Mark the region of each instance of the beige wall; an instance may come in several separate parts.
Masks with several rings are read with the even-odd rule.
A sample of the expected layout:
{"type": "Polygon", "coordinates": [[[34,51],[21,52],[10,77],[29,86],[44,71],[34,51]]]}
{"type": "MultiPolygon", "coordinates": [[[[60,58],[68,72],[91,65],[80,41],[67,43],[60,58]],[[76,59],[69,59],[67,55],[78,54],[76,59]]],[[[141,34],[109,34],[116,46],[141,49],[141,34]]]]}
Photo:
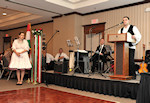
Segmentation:
{"type": "MultiPolygon", "coordinates": [[[[37,25],[31,26],[32,29],[37,29],[42,28],[43,29],[43,33],[46,34],[46,40],[47,42],[52,35],[53,33],[53,24],[51,21],[50,23],[46,23],[37,25]]],[[[14,38],[18,38],[19,31],[20,33],[21,31],[26,32],[27,30],[27,28],[25,27],[23,28],[21,28],[7,31],[3,32],[6,34],[6,33],[10,35],[12,38],[12,42],[14,38]]],[[[47,48],[47,52],[53,54],[53,48],[52,50],[53,46],[52,46],[53,44],[52,40],[50,43],[49,41],[47,48]]]]}
{"type": "MultiPolygon", "coordinates": [[[[143,54],[142,46],[143,42],[146,46],[146,49],[150,49],[150,39],[149,41],[150,37],[150,12],[145,12],[145,8],[150,7],[150,3],[146,4],[144,4],[136,6],[124,8],[115,10],[109,11],[104,12],[91,15],[84,16],[83,23],[83,25],[90,24],[91,24],[91,20],[94,19],[99,19],[99,23],[104,22],[106,22],[105,29],[106,29],[117,24],[121,23],[123,15],[124,16],[129,16],[130,18],[131,24],[132,24],[138,27],[138,28],[142,35],[142,39],[138,45],[137,46],[136,52],[135,54],[135,58],[140,59],[141,59],[143,54]]],[[[107,41],[107,34],[112,34],[117,33],[119,29],[120,29],[122,25],[119,26],[114,28],[113,28],[107,31],[105,31],[105,41],[107,41]]],[[[113,44],[109,44],[112,46],[113,48],[113,44]]],[[[106,44],[108,44],[107,42],[106,44]]]]}
{"type": "Polygon", "coordinates": [[[65,16],[58,18],[54,19],[54,27],[53,31],[60,30],[60,33],[57,35],[56,36],[53,40],[54,40],[53,43],[54,43],[53,48],[53,53],[55,53],[55,55],[58,51],[58,49],[62,47],[65,53],[67,53],[68,56],[69,54],[69,46],[68,48],[67,44],[66,40],[71,40],[72,44],[73,42],[73,47],[70,47],[70,50],[76,50],[77,48],[75,41],[74,42],[74,37],[77,36],[80,42],[80,44],[81,44],[79,48],[82,49],[83,49],[84,45],[83,29],[82,25],[83,17],[79,15],[75,14],[72,14],[74,15],[65,16]]]}
{"type": "Polygon", "coordinates": [[[61,31],[57,34],[56,35],[53,40],[53,52],[56,56],[56,52],[57,53],[59,48],[63,48],[64,52],[68,54],[69,54],[69,47],[67,45],[66,39],[67,41],[68,39],[73,41],[73,40],[75,33],[75,15],[71,15],[69,16],[65,16],[58,18],[54,19],[54,20],[53,24],[54,22],[53,29],[54,27],[53,31],[55,32],[57,30],[61,31]]]}
{"type": "Polygon", "coordinates": [[[4,32],[0,31],[0,53],[4,52],[3,51],[3,42],[4,32]]]}
{"type": "MultiPolygon", "coordinates": [[[[82,27],[83,21],[83,17],[78,15],[75,15],[75,34],[78,38],[80,42],[80,48],[79,46],[80,49],[84,49],[84,34],[83,36],[84,32],[84,27],[82,27]]],[[[77,47],[75,47],[76,46],[74,42],[74,48],[75,49],[77,49],[77,47]]],[[[74,39],[73,38],[73,40],[74,40],[74,39]]]]}

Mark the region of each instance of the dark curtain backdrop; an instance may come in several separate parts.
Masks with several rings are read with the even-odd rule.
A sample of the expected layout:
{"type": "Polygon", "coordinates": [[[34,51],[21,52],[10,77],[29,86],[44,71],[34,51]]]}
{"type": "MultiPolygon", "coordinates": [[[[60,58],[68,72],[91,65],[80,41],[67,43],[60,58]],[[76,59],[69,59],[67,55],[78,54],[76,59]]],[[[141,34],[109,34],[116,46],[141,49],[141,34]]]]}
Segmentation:
{"type": "MultiPolygon", "coordinates": [[[[119,97],[123,97],[127,98],[136,99],[138,88],[139,84],[137,83],[130,83],[118,81],[108,80],[94,79],[90,78],[86,78],[73,76],[57,74],[50,73],[46,73],[45,77],[48,84],[54,84],[56,85],[65,87],[70,88],[76,89],[84,91],[88,91],[102,94],[107,95],[111,95],[119,97]]],[[[42,82],[44,82],[44,73],[42,73],[42,79],[43,77],[42,82]]]]}
{"type": "Polygon", "coordinates": [[[139,89],[136,101],[136,103],[150,103],[150,74],[148,73],[142,73],[141,75],[140,86],[139,84],[139,89]]]}

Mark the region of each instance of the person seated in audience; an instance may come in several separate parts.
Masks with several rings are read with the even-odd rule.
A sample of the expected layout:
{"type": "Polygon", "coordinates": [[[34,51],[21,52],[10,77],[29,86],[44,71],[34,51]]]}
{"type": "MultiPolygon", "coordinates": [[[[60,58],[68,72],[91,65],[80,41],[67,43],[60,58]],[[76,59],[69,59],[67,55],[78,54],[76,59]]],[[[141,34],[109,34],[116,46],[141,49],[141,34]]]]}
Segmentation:
{"type": "Polygon", "coordinates": [[[58,52],[55,57],[55,61],[59,61],[63,62],[65,60],[69,60],[69,58],[66,53],[64,53],[62,48],[60,48],[59,50],[59,54],[58,52]]]}
{"type": "Polygon", "coordinates": [[[51,54],[47,53],[46,52],[45,48],[43,48],[42,52],[42,68],[43,70],[45,65],[43,63],[46,63],[46,70],[52,70],[54,65],[54,58],[51,54]],[[45,58],[46,58],[46,59],[45,60],[45,58]]]}
{"type": "Polygon", "coordinates": [[[9,49],[6,49],[3,56],[5,56],[5,57],[9,63],[11,58],[12,52],[11,48],[7,48],[9,49]]]}
{"type": "MultiPolygon", "coordinates": [[[[11,48],[9,48],[5,50],[4,53],[3,57],[5,57],[5,59],[6,59],[8,63],[7,64],[9,65],[11,58],[12,52],[11,48]]],[[[8,70],[5,74],[5,77],[8,76],[9,72],[8,70]]],[[[11,78],[15,77],[14,76],[14,74],[12,74],[11,78]]]]}
{"type": "Polygon", "coordinates": [[[0,71],[2,68],[2,64],[1,63],[3,54],[1,52],[0,55],[0,71]]]}

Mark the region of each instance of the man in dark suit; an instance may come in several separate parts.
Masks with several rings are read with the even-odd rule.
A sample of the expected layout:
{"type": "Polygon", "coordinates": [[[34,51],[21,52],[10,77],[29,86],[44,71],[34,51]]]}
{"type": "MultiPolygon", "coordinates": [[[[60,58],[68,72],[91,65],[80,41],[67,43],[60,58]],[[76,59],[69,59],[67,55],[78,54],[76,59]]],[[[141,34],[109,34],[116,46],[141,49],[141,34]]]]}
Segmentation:
{"type": "MultiPolygon", "coordinates": [[[[94,72],[96,66],[97,69],[98,67],[97,63],[98,65],[99,62],[98,61],[100,60],[104,63],[106,63],[106,54],[107,54],[105,45],[104,44],[105,40],[104,42],[104,39],[101,39],[100,42],[100,44],[97,48],[95,53],[91,58],[92,63],[93,61],[92,72],[94,72]]],[[[101,69],[103,69],[102,67],[101,69]]]]}

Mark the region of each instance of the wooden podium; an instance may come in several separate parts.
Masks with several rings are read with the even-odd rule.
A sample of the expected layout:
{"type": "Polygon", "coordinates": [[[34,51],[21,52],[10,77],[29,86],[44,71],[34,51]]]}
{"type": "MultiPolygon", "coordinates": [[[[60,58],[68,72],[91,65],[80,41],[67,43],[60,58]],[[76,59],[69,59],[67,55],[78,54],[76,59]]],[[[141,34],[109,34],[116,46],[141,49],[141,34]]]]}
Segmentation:
{"type": "Polygon", "coordinates": [[[133,36],[129,33],[125,33],[121,34],[108,34],[107,41],[113,43],[114,43],[114,75],[110,76],[111,79],[126,80],[132,79],[132,76],[129,76],[129,42],[135,42],[135,40],[130,37],[133,36]]]}

